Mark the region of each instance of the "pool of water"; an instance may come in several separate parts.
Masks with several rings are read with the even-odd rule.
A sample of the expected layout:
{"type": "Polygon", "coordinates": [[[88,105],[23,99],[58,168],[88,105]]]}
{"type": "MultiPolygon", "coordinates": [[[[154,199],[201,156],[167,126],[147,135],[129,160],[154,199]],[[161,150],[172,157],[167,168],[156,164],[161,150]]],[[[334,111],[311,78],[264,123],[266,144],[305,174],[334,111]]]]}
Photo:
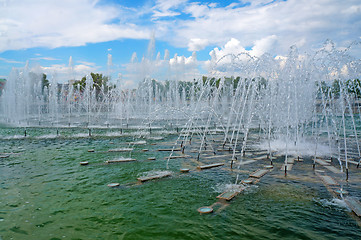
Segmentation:
{"type": "MultiPolygon", "coordinates": [[[[266,164],[258,162],[243,166],[240,170],[231,170],[228,166],[200,171],[196,170],[196,158],[189,152],[192,157],[185,159],[171,159],[166,170],[166,158],[170,152],[161,152],[156,149],[173,147],[177,137],[164,131],[152,131],[151,136],[163,136],[161,140],[146,138],[137,138],[133,131],[125,131],[121,134],[117,129],[103,129],[93,130],[90,138],[87,129],[60,129],[58,136],[55,128],[29,128],[25,138],[23,128],[0,127],[0,152],[13,153],[7,158],[0,158],[0,239],[175,239],[361,239],[361,229],[346,207],[343,201],[334,198],[309,168],[306,158],[303,165],[296,165],[286,178],[280,170],[276,160],[274,170],[262,178],[257,185],[249,187],[226,205],[216,206],[213,213],[201,214],[196,210],[203,206],[210,206],[218,201],[216,197],[224,191],[227,185],[234,183],[237,173],[243,179],[247,179],[248,174],[266,164]],[[137,178],[156,171],[171,171],[172,176],[139,184],[137,178]],[[132,145],[133,152],[106,152],[110,149],[128,147],[128,142],[147,141],[145,145],[139,144],[132,145]],[[138,161],[106,165],[105,161],[121,157],[137,159],[138,161]],[[180,168],[190,168],[190,173],[180,173],[180,168]],[[120,183],[119,187],[107,187],[111,183],[120,183]],[[83,161],[88,161],[89,165],[79,165],[83,161]],[[157,160],[147,160],[154,156],[157,160]],[[87,151],[94,148],[94,152],[87,151]]],[[[347,191],[357,197],[360,191],[358,179],[350,180],[347,191]]]]}

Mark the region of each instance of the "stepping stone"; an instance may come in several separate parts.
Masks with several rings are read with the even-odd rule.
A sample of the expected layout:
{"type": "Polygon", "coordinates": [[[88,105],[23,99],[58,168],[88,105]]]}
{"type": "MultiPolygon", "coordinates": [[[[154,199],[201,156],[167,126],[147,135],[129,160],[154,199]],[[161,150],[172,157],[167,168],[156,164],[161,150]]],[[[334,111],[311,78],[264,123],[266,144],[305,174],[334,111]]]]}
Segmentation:
{"type": "Polygon", "coordinates": [[[268,170],[264,169],[260,169],[258,170],[248,176],[250,177],[259,178],[263,177],[267,172],[268,174],[268,170]]]}
{"type": "Polygon", "coordinates": [[[154,175],[146,176],[137,178],[138,181],[143,182],[151,180],[158,179],[170,176],[172,174],[168,172],[165,173],[161,173],[154,175]]]}
{"type": "Polygon", "coordinates": [[[332,172],[335,173],[339,174],[343,172],[340,171],[340,169],[338,169],[333,166],[323,166],[332,172]]]}
{"type": "Polygon", "coordinates": [[[284,171],[286,166],[287,166],[287,171],[288,171],[292,170],[293,164],[283,164],[281,168],[282,171],[284,171]]]}
{"type": "Polygon", "coordinates": [[[133,148],[117,148],[113,149],[109,149],[108,152],[128,152],[133,151],[133,148]]]}
{"type": "Polygon", "coordinates": [[[117,159],[104,161],[107,163],[116,163],[127,162],[136,161],[136,159],[128,158],[125,158],[121,159],[117,159]]]}
{"type": "Polygon", "coordinates": [[[106,186],[110,187],[116,187],[120,185],[119,183],[111,183],[106,186]]]}
{"type": "Polygon", "coordinates": [[[154,136],[156,137],[150,137],[147,139],[154,140],[162,140],[165,138],[158,136],[160,137],[154,136]]]}
{"type": "Polygon", "coordinates": [[[189,155],[185,155],[181,156],[176,156],[164,157],[164,159],[169,159],[167,158],[172,159],[185,158],[192,157],[189,155]]]}
{"type": "Polygon", "coordinates": [[[358,165],[360,163],[358,161],[348,160],[348,163],[351,163],[355,165],[358,165]]]}
{"type": "Polygon", "coordinates": [[[253,179],[251,178],[247,178],[249,179],[242,180],[241,183],[246,184],[252,184],[253,183],[253,179]]]}
{"type": "Polygon", "coordinates": [[[267,150],[259,151],[256,150],[255,153],[260,154],[268,154],[268,151],[267,150]]]}
{"type": "MultiPolygon", "coordinates": [[[[227,158],[232,156],[234,154],[223,154],[219,155],[220,154],[216,155],[208,156],[204,157],[204,159],[208,159],[221,158],[227,158]]],[[[198,153],[198,151],[195,151],[195,153],[198,153]]]]}
{"type": "Polygon", "coordinates": [[[156,151],[181,151],[181,149],[179,148],[175,148],[177,149],[159,149],[156,151]]]}
{"type": "Polygon", "coordinates": [[[212,164],[200,166],[197,166],[197,169],[201,170],[217,167],[222,166],[225,164],[223,163],[216,163],[212,164]]]}
{"type": "Polygon", "coordinates": [[[142,145],[146,144],[146,141],[139,141],[135,142],[129,142],[130,145],[142,145]]]}
{"type": "Polygon", "coordinates": [[[213,208],[208,206],[204,206],[206,207],[202,207],[197,210],[199,213],[204,214],[213,212],[213,208]]]}
{"type": "Polygon", "coordinates": [[[325,184],[330,185],[338,185],[338,183],[331,177],[326,175],[324,176],[318,176],[322,179],[321,180],[325,182],[325,184]]]}
{"type": "MultiPolygon", "coordinates": [[[[355,164],[353,165],[358,165],[359,162],[357,161],[349,160],[348,158],[347,162],[348,160],[348,163],[355,164]]],[[[341,161],[345,162],[347,161],[343,159],[341,161]]]]}
{"type": "Polygon", "coordinates": [[[331,165],[325,161],[320,159],[316,159],[315,162],[318,163],[323,166],[326,166],[331,165]]]}
{"type": "Polygon", "coordinates": [[[346,197],[344,200],[349,207],[356,215],[360,217],[361,215],[361,205],[360,201],[359,201],[355,199],[350,197],[346,197]]]}
{"type": "Polygon", "coordinates": [[[253,158],[255,160],[260,160],[267,159],[267,155],[262,155],[264,156],[261,156],[253,158]]]}
{"type": "Polygon", "coordinates": [[[293,158],[291,159],[288,158],[287,160],[287,164],[294,164],[294,159],[293,158]]]}
{"type": "Polygon", "coordinates": [[[247,187],[241,186],[240,185],[239,189],[234,190],[234,189],[226,191],[216,197],[216,198],[221,199],[223,199],[229,201],[245,189],[247,187]]]}
{"type": "Polygon", "coordinates": [[[249,164],[257,161],[255,160],[245,160],[247,161],[243,161],[238,164],[240,165],[244,165],[249,164]]]}

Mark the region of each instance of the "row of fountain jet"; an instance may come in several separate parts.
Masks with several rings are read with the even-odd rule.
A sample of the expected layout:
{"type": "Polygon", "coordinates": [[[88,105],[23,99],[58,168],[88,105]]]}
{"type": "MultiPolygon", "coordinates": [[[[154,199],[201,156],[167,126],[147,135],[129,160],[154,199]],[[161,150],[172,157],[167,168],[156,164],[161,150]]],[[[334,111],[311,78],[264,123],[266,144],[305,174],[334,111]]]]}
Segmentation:
{"type": "MultiPolygon", "coordinates": [[[[243,153],[249,141],[250,132],[259,131],[259,144],[266,144],[271,158],[274,140],[280,139],[284,142],[285,162],[291,149],[301,150],[301,145],[306,142],[312,142],[312,153],[315,157],[321,153],[338,159],[340,166],[348,168],[348,158],[360,159],[361,113],[360,59],[354,58],[351,53],[355,44],[346,49],[338,50],[328,40],[323,48],[311,54],[299,54],[295,47],[291,47],[287,57],[278,58],[265,54],[258,58],[245,53],[226,55],[219,59],[212,58],[211,63],[212,68],[208,76],[189,79],[178,79],[192,76],[177,69],[175,74],[168,64],[167,81],[156,81],[151,75],[157,75],[156,70],[165,62],[158,57],[154,60],[144,58],[141,63],[136,63],[134,57],[130,65],[133,72],[140,82],[136,89],[124,89],[119,86],[110,89],[103,86],[95,87],[91,74],[86,77],[86,84],[83,89],[75,84],[58,85],[56,78],[52,78],[48,86],[44,86],[41,75],[33,74],[27,65],[21,69],[14,69],[9,77],[6,87],[1,97],[1,118],[4,123],[20,126],[24,126],[115,127],[121,127],[125,124],[140,124],[146,126],[163,126],[168,123],[183,127],[183,142],[189,141],[194,133],[202,138],[201,149],[210,139],[212,130],[222,131],[224,135],[223,144],[231,144],[234,158],[237,149],[243,153]]],[[[195,54],[193,64],[197,63],[195,54]]],[[[182,64],[186,66],[183,58],[182,64]]]]}

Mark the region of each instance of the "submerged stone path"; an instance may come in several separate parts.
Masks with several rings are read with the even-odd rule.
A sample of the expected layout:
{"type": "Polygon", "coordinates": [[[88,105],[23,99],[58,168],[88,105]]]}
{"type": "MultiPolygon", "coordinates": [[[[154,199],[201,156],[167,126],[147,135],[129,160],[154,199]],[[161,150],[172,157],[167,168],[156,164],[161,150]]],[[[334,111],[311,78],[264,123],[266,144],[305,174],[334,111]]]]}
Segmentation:
{"type": "MultiPolygon", "coordinates": [[[[244,174],[247,170],[232,169],[233,164],[239,166],[250,165],[252,170],[252,164],[266,161],[274,162],[275,166],[268,165],[249,174],[248,178],[241,180],[238,184],[216,196],[217,201],[206,208],[216,209],[215,213],[220,212],[228,206],[230,201],[236,197],[250,186],[258,183],[264,175],[272,171],[274,166],[281,171],[291,171],[295,163],[304,161],[302,157],[290,156],[284,164],[277,162],[285,155],[278,153],[272,154],[272,161],[266,150],[247,149],[246,153],[241,155],[239,151],[236,151],[236,155],[229,153],[225,153],[230,151],[229,147],[223,148],[218,148],[214,146],[208,145],[208,149],[202,147],[202,150],[186,147],[182,140],[181,148],[178,147],[153,149],[153,151],[164,152],[172,152],[170,156],[163,157],[168,160],[186,159],[189,164],[186,168],[182,168],[177,175],[192,173],[191,169],[204,170],[219,167],[223,170],[228,170],[238,174],[244,174]],[[177,151],[182,151],[182,155],[171,155],[177,151]],[[212,163],[212,160],[223,160],[219,162],[212,163]],[[189,154],[184,154],[184,147],[186,150],[189,154]],[[200,161],[200,154],[203,165],[200,161]],[[235,159],[231,159],[234,155],[235,159]]],[[[329,176],[327,172],[339,177],[342,172],[337,167],[333,166],[331,160],[325,160],[317,157],[314,162],[326,170],[314,169],[315,173],[332,195],[345,200],[345,202],[355,215],[361,217],[361,204],[359,200],[348,195],[346,191],[342,190],[341,186],[333,176],[329,176]]],[[[174,175],[167,171],[137,178],[139,184],[152,180],[164,178],[174,175]]],[[[105,161],[107,163],[114,163],[132,161],[137,161],[129,157],[128,159],[118,159],[105,161]]],[[[115,149],[109,149],[108,152],[116,152],[131,151],[134,149],[126,148],[117,148],[115,149]]],[[[197,141],[193,138],[193,145],[197,145],[197,141]]],[[[356,221],[360,222],[359,224],[361,227],[361,222],[359,217],[356,221]]],[[[356,161],[352,162],[348,162],[357,165],[356,161]]],[[[291,175],[291,179],[297,171],[291,175]]],[[[124,184],[132,186],[136,184],[132,184],[124,184]]],[[[284,178],[287,178],[286,173],[284,178]]],[[[310,170],[312,168],[310,164],[310,170]]]]}

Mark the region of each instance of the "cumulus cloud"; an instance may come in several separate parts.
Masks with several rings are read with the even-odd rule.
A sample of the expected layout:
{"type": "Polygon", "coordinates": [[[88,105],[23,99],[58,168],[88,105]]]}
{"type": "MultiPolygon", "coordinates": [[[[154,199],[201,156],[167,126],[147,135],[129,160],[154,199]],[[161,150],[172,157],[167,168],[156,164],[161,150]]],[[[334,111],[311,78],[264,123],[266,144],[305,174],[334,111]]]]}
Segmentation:
{"type": "MultiPolygon", "coordinates": [[[[137,5],[137,9],[125,6],[123,1],[77,0],[50,1],[36,0],[4,0],[0,1],[0,53],[4,51],[40,47],[54,48],[65,46],[80,46],[89,43],[105,42],[123,38],[132,39],[148,39],[154,30],[159,40],[166,41],[173,47],[179,47],[186,48],[190,51],[200,51],[207,47],[215,48],[210,52],[211,60],[206,63],[210,65],[228,54],[236,55],[240,53],[245,53],[251,56],[259,56],[267,52],[274,56],[286,56],[291,45],[296,45],[299,49],[320,48],[325,40],[329,38],[333,40],[337,47],[347,46],[354,40],[360,41],[361,25],[361,5],[359,0],[340,1],[336,0],[269,0],[235,1],[225,6],[224,2],[210,1],[166,0],[158,0],[144,1],[144,6],[137,5]]],[[[166,71],[173,66],[177,69],[185,69],[193,64],[190,58],[177,56],[170,60],[169,53],[164,55],[164,60],[158,59],[157,63],[139,63],[135,54],[132,58],[132,64],[137,66],[142,64],[148,66],[137,69],[144,75],[151,74],[150,66],[162,68],[166,71]]],[[[74,70],[80,71],[95,71],[98,67],[87,63],[74,65],[74,70]]],[[[51,65],[47,71],[64,71],[68,66],[64,65],[51,65]]],[[[10,63],[15,60],[0,58],[3,63],[10,63]]],[[[360,55],[360,50],[356,49],[353,53],[360,55]]],[[[231,57],[223,60],[232,61],[231,57]]]]}
{"type": "Polygon", "coordinates": [[[227,71],[232,68],[234,63],[236,65],[242,62],[245,63],[252,60],[256,57],[260,57],[265,53],[269,52],[277,41],[277,37],[274,35],[272,35],[255,41],[253,46],[249,51],[244,47],[238,39],[232,38],[223,46],[220,48],[217,47],[210,51],[209,56],[210,54],[211,59],[205,62],[206,67],[209,71],[214,73],[216,71],[220,72],[227,71]]]}
{"type": "Polygon", "coordinates": [[[275,35],[270,35],[272,36],[268,36],[259,40],[256,40],[252,49],[250,52],[250,54],[256,56],[260,56],[265,53],[270,52],[272,52],[272,48],[276,46],[275,45],[277,41],[277,36],[275,35]]]}
{"type": "Polygon", "coordinates": [[[9,1],[1,8],[0,25],[0,51],[13,50],[36,47],[46,47],[53,48],[63,46],[79,46],[88,43],[103,42],[123,38],[144,39],[149,37],[149,32],[143,28],[125,21],[121,22],[120,17],[125,10],[119,7],[103,5],[98,4],[98,1],[88,0],[80,0],[74,1],[70,0],[56,1],[50,1],[34,0],[30,1],[22,0],[16,1],[9,1]]]}
{"type": "Polygon", "coordinates": [[[277,0],[259,0],[234,2],[225,7],[215,1],[211,3],[201,1],[197,2],[191,2],[187,0],[165,0],[145,1],[144,6],[140,6],[136,9],[124,6],[122,2],[91,0],[65,0],[61,1],[25,0],[16,1],[5,1],[0,7],[1,12],[0,21],[0,51],[38,47],[80,46],[89,43],[104,42],[123,38],[138,39],[148,39],[152,30],[156,31],[157,37],[177,47],[187,47],[189,51],[199,51],[208,46],[222,46],[232,38],[238,39],[241,45],[254,49],[254,54],[260,54],[265,50],[275,54],[285,54],[290,46],[295,44],[300,47],[318,47],[329,37],[339,45],[348,45],[352,40],[359,39],[361,30],[361,5],[358,0],[341,1],[337,0],[289,0],[285,1],[277,0]]]}
{"type": "Polygon", "coordinates": [[[216,62],[217,61],[223,57],[230,54],[235,55],[237,55],[241,53],[246,52],[245,48],[241,45],[240,41],[234,38],[232,38],[220,49],[217,47],[210,51],[212,52],[208,53],[210,54],[212,61],[216,62]]]}
{"type": "MultiPolygon", "coordinates": [[[[234,4],[229,7],[210,6],[205,3],[193,3],[187,6],[183,11],[187,14],[192,15],[192,19],[180,19],[167,25],[168,30],[175,33],[170,35],[165,32],[163,37],[177,46],[191,48],[194,44],[193,39],[207,39],[209,45],[224,45],[231,37],[239,40],[242,46],[246,46],[250,48],[254,47],[254,54],[261,54],[264,48],[274,54],[286,54],[290,46],[295,45],[301,48],[315,48],[320,47],[325,40],[331,38],[337,45],[348,45],[351,41],[360,38],[361,24],[360,4],[358,0],[343,1],[333,0],[324,0],[322,1],[308,0],[268,1],[261,0],[257,1],[251,1],[250,4],[234,4]]],[[[162,26],[165,27],[164,21],[162,26]]]]}
{"type": "Polygon", "coordinates": [[[123,87],[136,87],[136,84],[140,82],[145,79],[154,79],[162,81],[167,80],[175,80],[190,81],[201,76],[198,68],[200,63],[197,59],[197,55],[194,51],[191,56],[187,57],[176,54],[172,57],[169,57],[169,52],[167,49],[164,54],[164,58],[161,57],[159,52],[155,59],[149,59],[144,57],[139,61],[134,53],[131,62],[125,65],[127,72],[124,76],[125,81],[122,81],[123,87]]]}
{"type": "Polygon", "coordinates": [[[96,72],[99,67],[94,63],[82,62],[78,62],[81,63],[70,67],[64,64],[55,64],[48,66],[37,66],[33,67],[32,71],[36,72],[45,73],[48,77],[49,79],[54,78],[59,82],[66,82],[70,79],[75,79],[79,80],[83,77],[92,72],[96,72]]]}
{"type": "Polygon", "coordinates": [[[188,45],[188,50],[191,51],[198,51],[203,49],[209,44],[209,40],[208,39],[192,38],[194,39],[190,39],[188,45]]]}

